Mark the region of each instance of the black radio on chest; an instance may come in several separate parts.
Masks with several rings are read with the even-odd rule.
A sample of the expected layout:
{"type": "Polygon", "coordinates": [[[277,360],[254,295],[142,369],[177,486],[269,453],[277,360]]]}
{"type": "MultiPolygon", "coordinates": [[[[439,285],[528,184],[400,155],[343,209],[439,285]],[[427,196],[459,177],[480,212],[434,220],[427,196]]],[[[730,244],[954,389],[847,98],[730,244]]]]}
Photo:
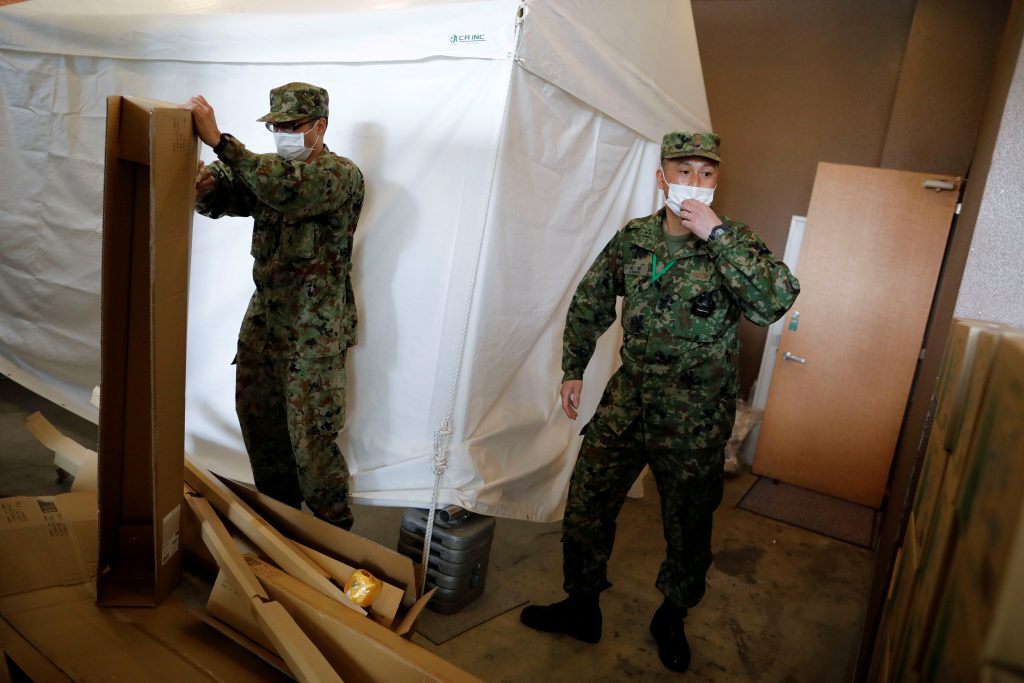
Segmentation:
{"type": "Polygon", "coordinates": [[[703,318],[710,317],[714,312],[716,306],[712,292],[703,292],[692,300],[690,311],[693,316],[703,318]]]}

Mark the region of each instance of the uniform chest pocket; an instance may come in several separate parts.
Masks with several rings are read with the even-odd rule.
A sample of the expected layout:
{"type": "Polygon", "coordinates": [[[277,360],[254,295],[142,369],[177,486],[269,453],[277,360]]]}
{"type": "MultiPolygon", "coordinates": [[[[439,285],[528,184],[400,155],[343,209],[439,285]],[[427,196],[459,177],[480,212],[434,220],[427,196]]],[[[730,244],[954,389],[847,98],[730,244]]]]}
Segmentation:
{"type": "Polygon", "coordinates": [[[311,259],[315,256],[316,233],[315,223],[307,222],[292,224],[282,224],[280,236],[279,256],[280,260],[289,261],[311,259]]]}
{"type": "Polygon", "coordinates": [[[626,274],[624,278],[625,282],[625,296],[623,301],[621,318],[624,331],[629,334],[642,334],[646,323],[655,315],[652,297],[656,296],[656,292],[651,292],[650,272],[642,274],[626,274]]]}

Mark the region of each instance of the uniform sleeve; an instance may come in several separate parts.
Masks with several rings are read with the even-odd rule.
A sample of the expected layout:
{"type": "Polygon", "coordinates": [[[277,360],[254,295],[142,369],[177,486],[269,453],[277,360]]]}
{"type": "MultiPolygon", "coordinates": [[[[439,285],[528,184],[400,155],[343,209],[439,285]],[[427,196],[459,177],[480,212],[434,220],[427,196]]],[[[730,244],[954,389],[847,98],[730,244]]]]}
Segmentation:
{"type": "Polygon", "coordinates": [[[362,188],[362,175],[355,165],[333,156],[323,156],[312,162],[286,160],[275,154],[257,154],[247,150],[241,142],[229,136],[219,157],[232,171],[238,182],[249,190],[258,201],[291,219],[303,219],[336,210],[355,192],[362,188]]]}
{"type": "Polygon", "coordinates": [[[744,315],[752,322],[761,326],[768,325],[782,317],[794,303],[800,291],[799,282],[784,263],[776,258],[763,242],[748,226],[730,221],[725,224],[730,230],[707,244],[719,271],[725,279],[727,287],[739,304],[744,315]]]}
{"type": "Polygon", "coordinates": [[[582,378],[586,367],[594,351],[598,339],[616,320],[616,296],[624,296],[624,280],[620,246],[622,241],[618,232],[606,246],[589,269],[577,288],[568,312],[563,339],[563,382],[582,378]]]}
{"type": "Polygon", "coordinates": [[[206,166],[216,180],[216,186],[204,196],[196,199],[196,211],[203,215],[213,218],[219,218],[226,215],[231,216],[250,216],[253,203],[255,199],[251,192],[244,186],[238,183],[231,169],[220,161],[216,161],[206,166]]]}

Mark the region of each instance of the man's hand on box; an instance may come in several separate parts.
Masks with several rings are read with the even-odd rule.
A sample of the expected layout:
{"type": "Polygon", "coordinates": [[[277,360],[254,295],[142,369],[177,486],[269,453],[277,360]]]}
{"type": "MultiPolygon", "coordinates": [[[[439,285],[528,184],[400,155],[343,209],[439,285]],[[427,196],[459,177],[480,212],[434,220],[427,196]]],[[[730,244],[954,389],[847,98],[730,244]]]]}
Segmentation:
{"type": "Polygon", "coordinates": [[[181,108],[192,110],[195,129],[202,141],[210,147],[215,147],[220,140],[221,132],[217,124],[213,108],[200,94],[189,99],[181,108]]]}
{"type": "Polygon", "coordinates": [[[206,195],[216,187],[216,178],[201,160],[199,163],[196,179],[196,195],[200,198],[206,195]]]}

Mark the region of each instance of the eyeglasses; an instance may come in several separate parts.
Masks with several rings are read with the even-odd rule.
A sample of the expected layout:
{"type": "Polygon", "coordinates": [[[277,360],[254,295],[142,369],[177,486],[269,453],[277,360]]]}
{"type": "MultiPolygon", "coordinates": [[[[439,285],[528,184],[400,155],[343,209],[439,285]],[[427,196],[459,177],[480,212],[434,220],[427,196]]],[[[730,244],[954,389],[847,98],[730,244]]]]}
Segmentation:
{"type": "Polygon", "coordinates": [[[267,130],[273,133],[284,133],[307,132],[298,130],[310,123],[314,124],[319,121],[319,117],[298,122],[285,122],[277,123],[269,122],[265,123],[267,130]]]}

